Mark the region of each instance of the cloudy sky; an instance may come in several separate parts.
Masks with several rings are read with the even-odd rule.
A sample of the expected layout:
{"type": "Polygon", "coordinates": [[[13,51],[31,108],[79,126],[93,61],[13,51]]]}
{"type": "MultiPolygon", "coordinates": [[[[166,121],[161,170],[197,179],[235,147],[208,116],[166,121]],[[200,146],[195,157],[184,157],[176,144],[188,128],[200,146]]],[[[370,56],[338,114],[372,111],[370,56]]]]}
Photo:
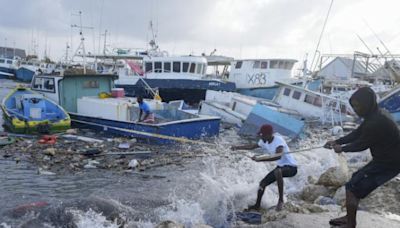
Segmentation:
{"type": "MultiPolygon", "coordinates": [[[[157,34],[157,39],[160,47],[172,54],[194,54],[209,53],[216,48],[218,54],[231,56],[237,58],[263,58],[274,57],[303,59],[307,52],[312,59],[331,0],[0,0],[0,45],[21,47],[31,52],[35,45],[38,54],[43,55],[45,48],[52,59],[59,60],[64,54],[67,41],[75,50],[79,43],[78,29],[71,29],[71,24],[79,24],[78,12],[82,11],[83,24],[94,28],[84,30],[87,51],[94,52],[103,47],[104,38],[101,34],[108,29],[107,43],[110,49],[115,47],[132,48],[146,48],[147,42],[150,38],[149,21],[152,20],[157,34]]],[[[383,49],[374,33],[385,43],[392,53],[400,53],[400,0],[334,0],[332,8],[319,50],[323,53],[351,53],[356,50],[368,52],[357,36],[361,37],[374,52],[378,46],[383,49]]]]}

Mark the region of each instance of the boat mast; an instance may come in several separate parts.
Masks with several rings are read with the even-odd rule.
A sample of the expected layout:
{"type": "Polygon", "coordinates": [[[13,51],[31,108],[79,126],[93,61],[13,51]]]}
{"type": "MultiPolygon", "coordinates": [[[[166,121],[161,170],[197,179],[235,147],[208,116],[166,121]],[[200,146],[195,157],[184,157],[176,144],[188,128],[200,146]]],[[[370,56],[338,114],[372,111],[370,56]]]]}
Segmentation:
{"type": "Polygon", "coordinates": [[[85,39],[83,35],[83,29],[93,29],[93,27],[85,26],[82,25],[82,13],[83,12],[79,11],[78,15],[75,16],[79,16],[79,20],[80,22],[79,26],[75,24],[71,25],[72,28],[79,28],[80,40],[81,41],[74,55],[74,57],[78,55],[81,50],[82,52],[83,61],[84,69],[84,74],[86,74],[86,55],[84,41],[85,39]]]}
{"type": "Polygon", "coordinates": [[[311,71],[314,71],[317,65],[316,60],[317,53],[319,53],[319,51],[318,49],[324,32],[329,16],[333,3],[334,0],[331,0],[331,3],[329,7],[328,12],[325,19],[322,30],[320,34],[320,36],[316,47],[312,61],[310,67],[311,71]],[[314,67],[314,63],[315,61],[315,65],[314,67]]]}

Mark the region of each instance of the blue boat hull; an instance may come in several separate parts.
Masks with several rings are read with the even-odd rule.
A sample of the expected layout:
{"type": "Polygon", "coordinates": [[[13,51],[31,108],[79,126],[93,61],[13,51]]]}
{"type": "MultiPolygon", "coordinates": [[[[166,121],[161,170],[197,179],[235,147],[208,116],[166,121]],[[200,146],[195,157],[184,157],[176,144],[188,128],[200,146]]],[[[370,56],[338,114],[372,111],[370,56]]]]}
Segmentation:
{"type": "Polygon", "coordinates": [[[17,87],[10,92],[4,99],[0,106],[3,112],[4,124],[6,128],[15,133],[47,133],[60,132],[68,129],[71,123],[70,118],[66,112],[59,106],[50,100],[27,88],[17,87]]]}
{"type": "Polygon", "coordinates": [[[8,68],[4,67],[0,67],[0,79],[5,79],[13,77],[14,76],[11,76],[8,74],[15,75],[15,70],[13,69],[8,68]],[[3,71],[6,74],[2,74],[3,71]]]}
{"type": "Polygon", "coordinates": [[[16,79],[24,82],[31,82],[32,79],[35,73],[35,72],[26,68],[22,67],[20,67],[16,72],[16,79]]]}
{"type": "Polygon", "coordinates": [[[80,127],[85,127],[104,132],[109,134],[130,137],[138,138],[150,143],[161,144],[169,144],[181,141],[185,142],[185,139],[189,139],[193,140],[200,139],[204,137],[211,137],[219,135],[220,118],[195,119],[188,121],[175,121],[168,123],[149,125],[151,124],[143,124],[131,122],[119,121],[105,119],[80,115],[75,113],[70,113],[71,118],[73,123],[80,127]]]}
{"type": "MultiPolygon", "coordinates": [[[[149,86],[153,88],[157,88],[162,99],[167,102],[174,100],[184,100],[188,103],[197,103],[201,100],[205,100],[206,90],[225,91],[235,91],[236,88],[234,83],[230,82],[222,82],[214,80],[207,80],[167,79],[144,79],[149,86]]],[[[119,88],[124,88],[126,95],[133,97],[138,96],[142,96],[146,98],[152,98],[152,95],[145,89],[147,88],[140,79],[135,85],[124,85],[120,84],[115,86],[119,88]]]]}
{"type": "Polygon", "coordinates": [[[387,110],[392,116],[395,121],[399,124],[400,124],[400,87],[397,91],[385,98],[380,101],[378,105],[379,105],[379,107],[387,110]]]}
{"type": "Polygon", "coordinates": [[[294,137],[298,136],[302,131],[304,127],[304,122],[284,113],[280,113],[279,111],[275,111],[271,109],[266,106],[259,104],[257,104],[252,110],[241,128],[239,132],[240,135],[251,136],[256,136],[260,126],[264,124],[269,124],[273,126],[275,131],[283,135],[294,137]]]}

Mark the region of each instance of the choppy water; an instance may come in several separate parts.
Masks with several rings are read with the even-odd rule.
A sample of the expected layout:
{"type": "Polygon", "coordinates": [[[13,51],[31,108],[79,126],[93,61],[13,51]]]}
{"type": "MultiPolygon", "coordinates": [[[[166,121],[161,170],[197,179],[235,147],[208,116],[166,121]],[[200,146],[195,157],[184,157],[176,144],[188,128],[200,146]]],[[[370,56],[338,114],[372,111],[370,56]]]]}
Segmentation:
{"type": "MultiPolygon", "coordinates": [[[[233,154],[228,148],[233,144],[239,144],[240,139],[233,130],[223,131],[215,146],[204,147],[203,151],[207,156],[186,161],[183,167],[173,165],[151,169],[144,173],[165,176],[165,178],[144,178],[131,174],[123,174],[105,170],[86,170],[81,173],[67,173],[49,176],[37,174],[37,168],[32,164],[25,162],[17,163],[0,158],[0,226],[9,227],[43,227],[47,226],[56,227],[71,223],[78,227],[118,227],[117,222],[108,221],[105,217],[118,217],[128,221],[127,224],[140,227],[152,227],[160,221],[171,220],[179,222],[189,226],[200,223],[211,225],[215,227],[227,227],[226,216],[234,210],[240,210],[255,202],[258,183],[276,164],[272,163],[255,163],[241,153],[233,154]],[[47,202],[50,206],[24,215],[12,210],[17,207],[31,202],[47,202]]],[[[337,164],[336,155],[321,149],[308,153],[294,155],[300,165],[298,176],[285,182],[285,189],[288,194],[298,192],[307,182],[307,178],[310,174],[317,176],[329,167],[337,164]]],[[[277,198],[277,187],[273,185],[267,189],[263,199],[264,206],[270,206],[275,205],[277,198]]],[[[0,99],[7,93],[7,89],[0,88],[0,99]]],[[[7,80],[2,80],[2,85],[14,83],[7,80]]],[[[190,147],[183,147],[181,151],[190,150],[190,147]]]]}

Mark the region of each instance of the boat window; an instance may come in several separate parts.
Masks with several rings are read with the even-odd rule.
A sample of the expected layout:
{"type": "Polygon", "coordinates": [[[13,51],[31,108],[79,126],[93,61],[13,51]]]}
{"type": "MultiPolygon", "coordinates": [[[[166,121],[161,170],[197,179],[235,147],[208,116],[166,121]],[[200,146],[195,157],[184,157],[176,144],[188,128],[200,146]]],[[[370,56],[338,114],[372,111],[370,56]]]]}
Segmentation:
{"type": "Polygon", "coordinates": [[[254,61],[253,66],[254,69],[256,69],[260,68],[260,63],[261,65],[260,61],[254,61]]]}
{"type": "Polygon", "coordinates": [[[206,64],[202,64],[203,68],[202,66],[202,74],[205,75],[206,73],[207,65],[206,64]]]}
{"type": "Polygon", "coordinates": [[[12,60],[7,60],[7,64],[12,64],[12,60]]]}
{"type": "Polygon", "coordinates": [[[183,62],[182,65],[182,72],[186,72],[184,73],[188,72],[189,64],[188,62],[183,62]]]}
{"type": "Polygon", "coordinates": [[[293,62],[285,62],[285,69],[290,70],[291,70],[294,64],[293,62]]]}
{"type": "Polygon", "coordinates": [[[0,59],[0,63],[5,63],[5,60],[4,59],[0,59]]]}
{"type": "Polygon", "coordinates": [[[275,60],[271,60],[273,61],[270,61],[270,68],[273,69],[277,69],[279,66],[279,62],[275,60]]]}
{"type": "Polygon", "coordinates": [[[202,64],[197,63],[196,66],[197,64],[196,68],[196,72],[197,74],[201,74],[201,68],[202,64]]]}
{"type": "Polygon", "coordinates": [[[291,91],[291,89],[287,88],[285,88],[283,93],[285,96],[289,96],[291,91]]]}
{"type": "Polygon", "coordinates": [[[235,69],[240,69],[242,66],[243,61],[242,63],[242,61],[238,61],[237,63],[236,61],[235,69]]]}
{"type": "Polygon", "coordinates": [[[318,97],[315,97],[313,104],[314,105],[320,107],[322,107],[322,98],[320,96],[316,96],[318,97]]]}
{"type": "Polygon", "coordinates": [[[301,92],[295,90],[293,93],[292,98],[299,100],[301,96],[301,92]]]}
{"type": "Polygon", "coordinates": [[[164,62],[164,72],[168,73],[171,72],[171,63],[169,62],[164,62]]]}
{"type": "Polygon", "coordinates": [[[195,68],[196,64],[195,63],[191,63],[190,66],[190,70],[189,68],[190,72],[191,73],[195,73],[195,68]]]}
{"type": "Polygon", "coordinates": [[[181,70],[181,63],[179,62],[173,62],[173,72],[179,73],[181,70]]]}
{"type": "Polygon", "coordinates": [[[262,62],[261,63],[261,69],[267,69],[268,67],[268,62],[264,61],[262,62]]]}
{"type": "Polygon", "coordinates": [[[311,104],[313,104],[315,99],[315,97],[310,95],[306,95],[304,101],[305,102],[311,104]]]}
{"type": "Polygon", "coordinates": [[[146,72],[152,72],[153,70],[153,66],[152,62],[146,62],[145,64],[145,68],[146,72]]]}
{"type": "Polygon", "coordinates": [[[54,92],[55,92],[54,89],[55,89],[54,84],[54,79],[52,78],[44,78],[43,90],[54,92]]]}
{"type": "Polygon", "coordinates": [[[279,61],[279,67],[277,68],[281,69],[285,69],[285,62],[283,61],[279,61]]]}
{"type": "Polygon", "coordinates": [[[340,112],[342,113],[346,113],[347,111],[346,105],[342,104],[340,106],[340,112]]]}
{"type": "Polygon", "coordinates": [[[42,83],[43,85],[42,81],[43,83],[43,78],[37,77],[36,77],[33,84],[33,88],[36,89],[42,89],[42,83]]]}
{"type": "Polygon", "coordinates": [[[162,63],[160,62],[155,62],[154,65],[154,72],[157,73],[161,73],[162,71],[162,63]]]}
{"type": "Polygon", "coordinates": [[[33,65],[33,63],[29,62],[28,61],[27,65],[33,65]]]}
{"type": "Polygon", "coordinates": [[[84,88],[99,88],[99,82],[95,80],[88,80],[84,82],[83,87],[84,88]]]}

